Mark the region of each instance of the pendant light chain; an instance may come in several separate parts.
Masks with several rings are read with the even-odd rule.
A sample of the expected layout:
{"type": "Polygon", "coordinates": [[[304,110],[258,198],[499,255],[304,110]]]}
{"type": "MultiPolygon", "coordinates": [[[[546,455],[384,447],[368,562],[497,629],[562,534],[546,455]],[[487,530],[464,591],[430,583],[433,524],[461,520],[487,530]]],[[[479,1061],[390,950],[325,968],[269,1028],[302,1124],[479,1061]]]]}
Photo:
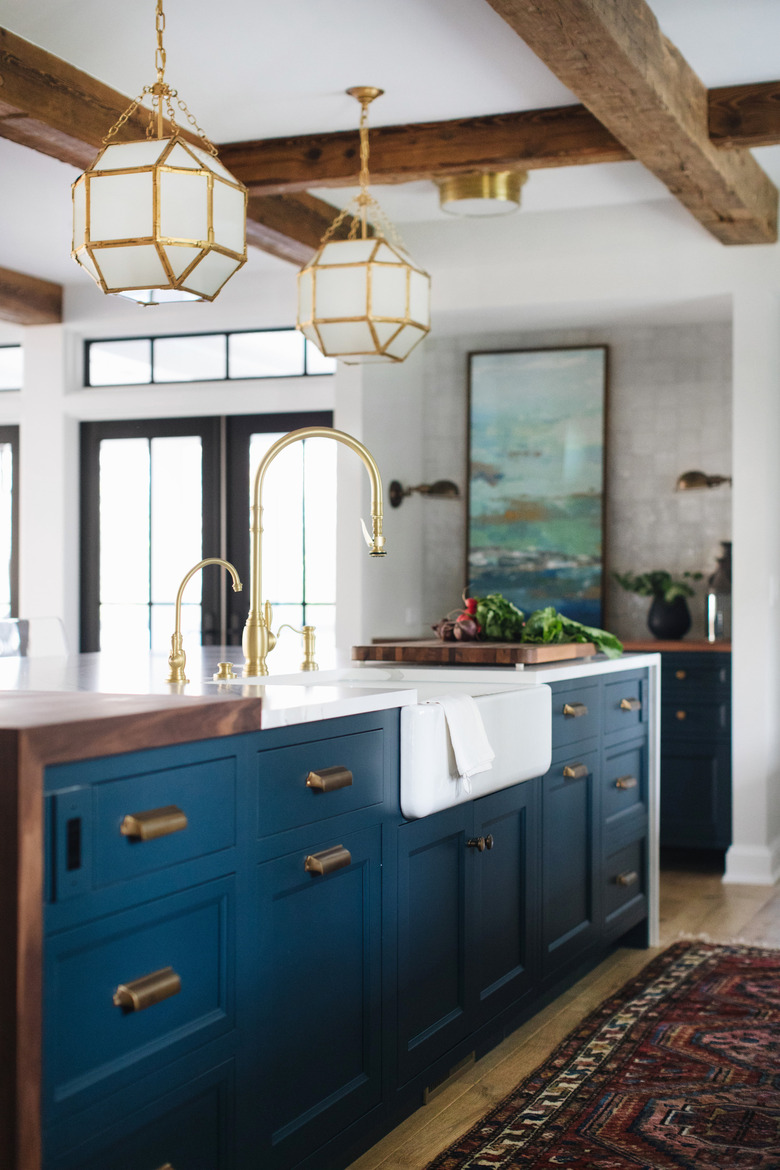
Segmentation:
{"type": "Polygon", "coordinates": [[[157,79],[154,85],[146,85],[140,94],[123,113],[101,141],[106,146],[138,108],[146,96],[151,96],[152,109],[145,136],[149,139],[156,137],[160,139],[166,136],[163,108],[171,125],[173,135],[179,131],[173,100],[200,138],[205,148],[212,156],[217,157],[218,151],[176,90],[166,83],[164,77],[167,58],[163,38],[166,23],[162,0],[157,0],[155,24],[157,44],[155,54],[155,65],[157,72],[157,79]]]}

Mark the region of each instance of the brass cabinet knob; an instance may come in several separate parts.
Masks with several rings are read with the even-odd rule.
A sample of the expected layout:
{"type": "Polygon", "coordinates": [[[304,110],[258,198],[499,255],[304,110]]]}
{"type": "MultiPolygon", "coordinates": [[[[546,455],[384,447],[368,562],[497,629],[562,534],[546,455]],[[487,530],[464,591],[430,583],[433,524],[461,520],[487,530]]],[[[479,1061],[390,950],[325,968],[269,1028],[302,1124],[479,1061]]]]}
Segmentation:
{"type": "Polygon", "coordinates": [[[585,716],[588,714],[588,708],[584,703],[578,702],[566,703],[563,708],[563,716],[569,718],[577,718],[585,716]]]}
{"type": "Polygon", "coordinates": [[[127,814],[123,819],[120,826],[120,833],[124,836],[134,839],[145,841],[169,835],[187,828],[189,822],[186,815],[178,806],[172,805],[133,814],[127,814]]]}
{"type": "Polygon", "coordinates": [[[687,718],[687,712],[684,710],[678,710],[675,714],[676,720],[682,721],[687,718]]]}
{"type": "Polygon", "coordinates": [[[342,845],[338,845],[315,854],[306,856],[304,864],[305,870],[310,873],[320,875],[325,875],[350,865],[352,860],[350,852],[342,845]]]}
{"type": "Polygon", "coordinates": [[[638,778],[631,775],[626,775],[617,778],[615,781],[615,787],[619,789],[626,790],[635,788],[638,784],[638,778]]]}
{"type": "Polygon", "coordinates": [[[492,835],[488,835],[487,837],[477,837],[468,839],[467,843],[467,847],[472,848],[476,848],[481,854],[485,849],[492,850],[494,843],[494,839],[492,835]]]}
{"type": "Polygon", "coordinates": [[[636,698],[622,698],[619,705],[621,710],[626,711],[631,711],[640,710],[642,705],[641,701],[636,698]]]}
{"type": "Polygon", "coordinates": [[[616,884],[625,887],[627,887],[637,883],[639,879],[639,874],[635,871],[626,871],[616,875],[615,880],[616,884]]]}
{"type": "Polygon", "coordinates": [[[687,678],[687,671],[683,669],[675,670],[675,678],[679,680],[683,680],[687,678]]]}
{"type": "Polygon", "coordinates": [[[562,773],[565,778],[570,779],[578,779],[586,777],[589,773],[589,767],[584,763],[578,762],[573,764],[568,764],[563,767],[562,773]]]}
{"type": "Polygon", "coordinates": [[[306,786],[319,791],[327,792],[353,785],[353,772],[342,766],[336,765],[327,768],[309,772],[306,781],[306,786]]]}
{"type": "Polygon", "coordinates": [[[113,1004],[127,1012],[141,1011],[179,993],[181,989],[181,978],[172,967],[166,967],[135,980],[119,985],[113,996],[113,1004]]]}

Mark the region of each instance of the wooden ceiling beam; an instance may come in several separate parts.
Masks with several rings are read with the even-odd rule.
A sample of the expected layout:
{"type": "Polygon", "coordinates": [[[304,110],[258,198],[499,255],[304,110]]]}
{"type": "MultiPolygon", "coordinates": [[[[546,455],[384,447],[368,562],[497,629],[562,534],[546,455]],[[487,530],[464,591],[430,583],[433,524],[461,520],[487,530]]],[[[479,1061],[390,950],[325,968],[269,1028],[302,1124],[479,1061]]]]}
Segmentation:
{"type": "Polygon", "coordinates": [[[58,284],[0,267],[0,318],[21,325],[57,324],[62,322],[62,286],[58,284]]]}
{"type": "Polygon", "coordinates": [[[709,121],[709,138],[718,148],[737,149],[780,144],[780,80],[761,83],[747,84],[716,88],[708,91],[709,121]]]}
{"type": "Polygon", "coordinates": [[[486,1],[612,134],[667,187],[717,239],[726,244],[768,243],[777,239],[778,190],[748,151],[719,150],[708,140],[708,91],[674,46],[662,35],[656,18],[644,0],[497,0],[486,1]]]}

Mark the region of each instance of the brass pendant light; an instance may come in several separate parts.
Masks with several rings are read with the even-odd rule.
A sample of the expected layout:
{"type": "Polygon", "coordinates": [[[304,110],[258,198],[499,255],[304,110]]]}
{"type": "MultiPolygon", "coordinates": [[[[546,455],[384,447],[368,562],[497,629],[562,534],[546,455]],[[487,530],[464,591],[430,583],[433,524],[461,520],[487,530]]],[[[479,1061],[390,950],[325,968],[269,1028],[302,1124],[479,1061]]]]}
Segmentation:
{"type": "Polygon", "coordinates": [[[430,330],[430,276],[410,259],[397,232],[369,191],[367,108],[384,91],[374,87],[354,87],[345,91],[361,103],[360,132],[360,193],[341,211],[324,235],[317,253],[298,273],[298,307],[297,328],[327,356],[351,363],[403,361],[430,330]],[[348,240],[333,240],[333,234],[350,215],[352,219],[348,240]],[[371,213],[373,234],[369,234],[369,209],[371,213]]]}
{"type": "Polygon", "coordinates": [[[186,300],[213,300],[227,281],[246,262],[246,189],[218,160],[217,151],[177,93],[165,81],[164,16],[162,0],[156,0],[156,83],[145,87],[103,139],[103,147],[93,163],[73,184],[73,257],[106,293],[117,293],[144,305],[186,300]],[[145,139],[122,144],[111,141],[148,94],[151,98],[152,109],[145,139]],[[203,145],[195,145],[181,135],[175,116],[174,102],[197,132],[203,145]],[[165,132],[164,115],[170,120],[171,132],[165,132]]]}

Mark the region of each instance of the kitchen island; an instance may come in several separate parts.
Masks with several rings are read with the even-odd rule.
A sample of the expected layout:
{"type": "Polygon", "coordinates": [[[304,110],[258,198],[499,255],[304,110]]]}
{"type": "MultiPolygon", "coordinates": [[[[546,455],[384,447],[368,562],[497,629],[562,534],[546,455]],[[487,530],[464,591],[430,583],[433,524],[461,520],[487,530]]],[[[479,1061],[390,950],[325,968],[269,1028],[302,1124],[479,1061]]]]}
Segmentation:
{"type": "MultiPolygon", "coordinates": [[[[175,695],[163,682],[163,662],[122,668],[126,694],[104,693],[119,681],[99,658],[0,662],[0,743],[6,824],[0,928],[6,961],[2,968],[2,1164],[17,1170],[248,1170],[342,1166],[410,1111],[471,1053],[481,1055],[621,940],[642,945],[653,931],[656,738],[654,655],[512,672],[481,671],[483,687],[548,682],[553,689],[553,761],[549,774],[410,822],[399,808],[400,721],[423,682],[370,667],[275,683],[207,683],[217,654],[190,663],[196,683],[175,695]]],[[[451,672],[424,672],[439,685],[451,672]]]]}

